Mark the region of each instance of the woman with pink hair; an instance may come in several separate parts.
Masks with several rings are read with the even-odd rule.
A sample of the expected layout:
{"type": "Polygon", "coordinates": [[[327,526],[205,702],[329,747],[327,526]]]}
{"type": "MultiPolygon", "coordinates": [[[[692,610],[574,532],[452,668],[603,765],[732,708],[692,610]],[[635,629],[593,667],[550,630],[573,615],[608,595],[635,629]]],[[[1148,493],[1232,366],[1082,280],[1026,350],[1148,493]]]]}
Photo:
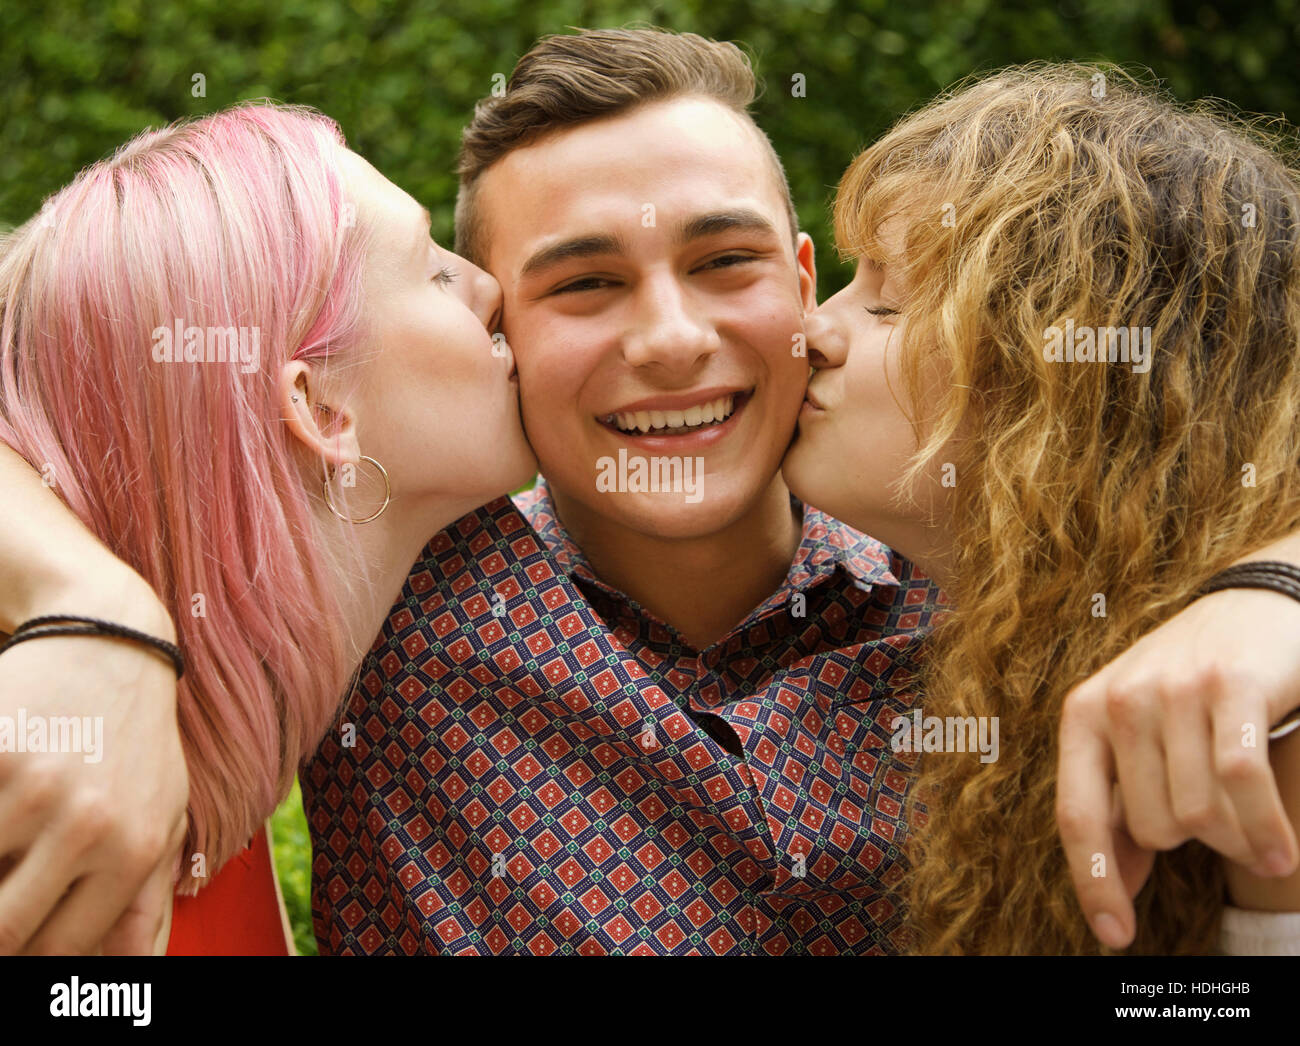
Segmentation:
{"type": "MultiPolygon", "coordinates": [[[[191,894],[255,836],[334,716],[340,698],[429,534],[531,477],[536,466],[521,427],[512,356],[493,334],[501,293],[493,278],[431,241],[428,212],[345,146],[337,125],[313,110],[262,103],[245,105],[139,136],[81,174],[0,245],[0,439],[35,469],[88,528],[157,592],[175,626],[115,633],[70,596],[57,619],[26,623],[16,638],[108,634],[152,646],[181,666],[173,638],[185,652],[177,708],[190,780],[177,894],[191,894]]],[[[7,872],[13,889],[32,890],[49,872],[36,845],[7,872]]],[[[62,908],[66,920],[105,906],[103,885],[83,878],[62,908]]],[[[22,817],[6,809],[5,832],[23,833],[22,817]]]]}

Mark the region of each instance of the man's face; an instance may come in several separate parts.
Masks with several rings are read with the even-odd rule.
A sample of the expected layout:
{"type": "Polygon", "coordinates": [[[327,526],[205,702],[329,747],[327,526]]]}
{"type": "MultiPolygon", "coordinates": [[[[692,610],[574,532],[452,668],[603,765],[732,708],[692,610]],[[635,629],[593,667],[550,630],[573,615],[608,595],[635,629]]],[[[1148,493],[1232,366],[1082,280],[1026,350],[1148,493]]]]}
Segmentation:
{"type": "Polygon", "coordinates": [[[489,250],[488,267],[504,287],[504,330],[517,358],[525,429],[555,494],[598,516],[645,534],[672,537],[704,536],[744,516],[771,485],[793,432],[809,369],[802,347],[803,314],[816,305],[812,243],[802,234],[796,254],[775,172],[753,127],[716,102],[685,98],[641,107],[629,114],[581,125],[510,153],[482,175],[478,192],[489,250]],[[675,457],[702,461],[703,480],[697,492],[608,491],[608,481],[621,449],[630,462],[675,457]]]}

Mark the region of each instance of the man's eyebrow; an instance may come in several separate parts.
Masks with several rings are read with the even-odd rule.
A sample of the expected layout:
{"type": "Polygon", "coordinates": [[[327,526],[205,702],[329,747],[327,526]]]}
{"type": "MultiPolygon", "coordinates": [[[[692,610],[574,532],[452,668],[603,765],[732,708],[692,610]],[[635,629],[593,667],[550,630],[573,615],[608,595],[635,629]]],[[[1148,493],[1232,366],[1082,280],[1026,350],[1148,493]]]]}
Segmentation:
{"type": "Polygon", "coordinates": [[[627,253],[626,243],[620,236],[602,234],[576,237],[558,242],[537,251],[527,259],[520,271],[521,279],[568,260],[587,258],[602,255],[618,255],[627,253]]]}
{"type": "Polygon", "coordinates": [[[678,240],[683,243],[699,238],[724,232],[748,230],[776,234],[776,229],[772,222],[759,212],[746,208],[738,208],[730,210],[703,214],[687,220],[679,229],[678,240]]]}
{"type": "MultiPolygon", "coordinates": [[[[621,236],[601,234],[577,237],[559,242],[535,252],[524,264],[520,271],[520,279],[565,261],[602,255],[618,255],[627,253],[626,243],[621,236]]],[[[728,231],[751,230],[775,234],[775,228],[772,222],[759,212],[746,208],[738,208],[730,210],[703,214],[687,220],[678,231],[678,240],[683,243],[706,236],[728,231]]]]}

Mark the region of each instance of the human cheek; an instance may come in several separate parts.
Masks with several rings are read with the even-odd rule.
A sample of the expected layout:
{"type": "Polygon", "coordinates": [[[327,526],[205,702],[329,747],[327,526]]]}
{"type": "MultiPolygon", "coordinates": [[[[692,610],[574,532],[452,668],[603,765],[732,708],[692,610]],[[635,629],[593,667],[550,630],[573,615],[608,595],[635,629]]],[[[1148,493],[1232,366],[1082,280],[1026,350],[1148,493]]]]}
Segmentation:
{"type": "Polygon", "coordinates": [[[518,369],[520,404],[525,425],[533,441],[546,447],[548,439],[561,437],[566,429],[571,429],[575,421],[574,390],[580,385],[580,378],[575,369],[575,356],[560,334],[551,334],[547,327],[529,326],[528,337],[517,337],[519,344],[511,343],[518,369]]]}
{"type": "Polygon", "coordinates": [[[486,380],[494,368],[490,340],[485,329],[470,310],[458,301],[443,300],[440,304],[435,323],[428,332],[428,343],[437,361],[440,381],[454,387],[455,383],[446,381],[450,375],[456,375],[463,381],[478,383],[486,380]]]}
{"type": "Polygon", "coordinates": [[[530,396],[552,384],[558,362],[562,367],[563,359],[552,351],[557,342],[549,324],[527,320],[523,322],[515,321],[506,327],[505,332],[514,355],[524,396],[530,396]]]}
{"type": "Polygon", "coordinates": [[[849,343],[847,356],[842,367],[842,401],[838,412],[855,428],[874,433],[877,439],[887,436],[894,429],[894,417],[897,412],[891,393],[891,387],[897,388],[896,375],[890,372],[886,353],[884,349],[885,338],[879,330],[858,331],[849,343]]]}
{"type": "Polygon", "coordinates": [[[755,346],[762,373],[760,378],[770,396],[770,409],[782,415],[795,413],[800,406],[809,376],[808,342],[802,317],[795,310],[787,310],[775,316],[770,316],[760,325],[756,325],[749,330],[746,340],[748,344],[755,346]]]}

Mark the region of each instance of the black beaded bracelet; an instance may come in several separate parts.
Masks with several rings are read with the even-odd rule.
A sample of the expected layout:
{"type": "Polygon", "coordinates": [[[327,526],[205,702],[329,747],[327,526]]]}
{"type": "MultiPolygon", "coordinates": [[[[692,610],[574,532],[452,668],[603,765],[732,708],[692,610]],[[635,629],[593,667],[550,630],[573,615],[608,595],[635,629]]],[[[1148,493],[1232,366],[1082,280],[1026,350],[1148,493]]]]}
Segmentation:
{"type": "Polygon", "coordinates": [[[1289,577],[1293,580],[1300,582],[1300,566],[1286,561],[1248,561],[1229,566],[1219,573],[1215,577],[1257,570],[1262,570],[1289,577]]]}
{"type": "Polygon", "coordinates": [[[1197,596],[1203,595],[1229,588],[1245,587],[1271,590],[1300,601],[1300,568],[1286,562],[1276,561],[1262,561],[1236,564],[1214,575],[1199,588],[1197,596]]]}
{"type": "Polygon", "coordinates": [[[8,641],[0,649],[0,654],[17,644],[28,640],[53,636],[106,636],[124,639],[146,645],[167,657],[174,669],[179,680],[184,674],[184,660],[181,650],[176,644],[120,624],[96,618],[71,615],[45,615],[27,621],[18,626],[8,641]]]}

